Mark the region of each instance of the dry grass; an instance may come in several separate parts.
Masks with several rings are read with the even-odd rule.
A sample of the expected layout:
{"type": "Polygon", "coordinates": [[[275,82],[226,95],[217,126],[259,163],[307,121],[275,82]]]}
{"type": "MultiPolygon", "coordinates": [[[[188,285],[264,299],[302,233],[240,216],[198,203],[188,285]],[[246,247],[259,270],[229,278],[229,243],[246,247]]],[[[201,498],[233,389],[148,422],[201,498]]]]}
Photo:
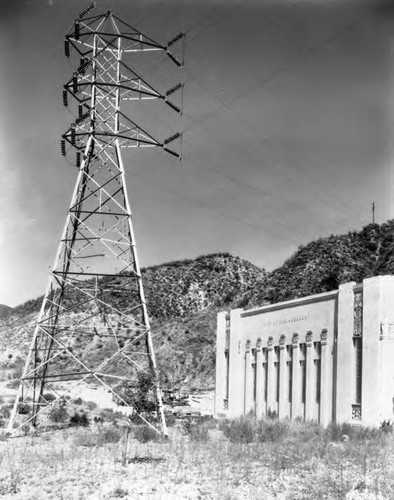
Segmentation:
{"type": "Polygon", "coordinates": [[[394,498],[394,445],[392,434],[371,432],[355,433],[345,442],[331,440],[340,437],[341,428],[325,431],[313,424],[287,424],[287,430],[280,424],[269,422],[258,426],[251,443],[237,442],[234,426],[231,440],[211,421],[204,421],[199,432],[197,424],[171,429],[171,439],[142,443],[130,435],[128,460],[124,460],[125,433],[117,429],[103,427],[99,429],[75,428],[0,442],[0,494],[1,498],[34,499],[95,500],[116,498],[139,499],[190,499],[261,500],[275,498],[290,500],[312,499],[379,500],[394,498]]]}

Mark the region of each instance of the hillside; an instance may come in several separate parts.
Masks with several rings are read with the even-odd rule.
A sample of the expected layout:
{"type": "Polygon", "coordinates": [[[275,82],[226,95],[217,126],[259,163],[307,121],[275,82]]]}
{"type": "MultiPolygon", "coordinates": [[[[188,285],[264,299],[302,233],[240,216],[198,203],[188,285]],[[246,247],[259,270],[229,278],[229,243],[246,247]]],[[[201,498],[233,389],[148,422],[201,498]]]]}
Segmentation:
{"type": "Polygon", "coordinates": [[[12,314],[13,310],[14,309],[4,304],[0,304],[0,320],[8,317],[12,314]]]}
{"type": "MultiPolygon", "coordinates": [[[[187,389],[214,387],[214,373],[216,314],[218,310],[240,307],[246,308],[305,296],[335,289],[342,283],[353,281],[359,282],[368,276],[394,274],[394,220],[380,225],[371,224],[358,231],[321,238],[301,247],[280,267],[269,273],[240,258],[225,253],[203,256],[193,260],[183,260],[146,268],[142,270],[145,290],[152,327],[155,349],[163,381],[168,388],[183,387],[187,389]]],[[[0,350],[11,349],[20,352],[27,351],[36,315],[41,303],[41,296],[15,308],[12,313],[0,322],[0,350]]]]}
{"type": "MultiPolygon", "coordinates": [[[[265,271],[244,260],[226,253],[203,256],[193,260],[177,261],[147,268],[142,270],[145,294],[152,323],[155,349],[163,378],[170,387],[186,384],[188,388],[212,386],[213,380],[215,330],[216,312],[220,309],[233,307],[253,288],[256,281],[260,281],[266,275],[265,271]]],[[[0,350],[27,351],[34,326],[34,322],[43,297],[39,297],[15,308],[12,315],[2,322],[0,329],[0,350]]],[[[90,348],[90,344],[79,348],[90,348]]],[[[77,301],[78,297],[74,297],[72,301],[77,301]]],[[[129,297],[131,303],[134,297],[129,297]]]]}

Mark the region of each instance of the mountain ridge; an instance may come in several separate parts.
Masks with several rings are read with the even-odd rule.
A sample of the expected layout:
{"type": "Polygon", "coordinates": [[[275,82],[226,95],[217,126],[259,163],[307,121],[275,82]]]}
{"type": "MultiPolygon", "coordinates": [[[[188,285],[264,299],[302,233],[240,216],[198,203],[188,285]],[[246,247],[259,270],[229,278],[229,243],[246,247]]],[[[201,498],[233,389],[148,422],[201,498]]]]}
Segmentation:
{"type": "MultiPolygon", "coordinates": [[[[225,253],[210,254],[193,259],[180,260],[142,269],[145,293],[152,326],[152,336],[164,386],[191,389],[213,388],[214,382],[216,316],[218,311],[239,307],[248,308],[288,300],[337,289],[340,284],[351,281],[359,282],[368,277],[385,274],[394,274],[394,219],[381,224],[370,224],[357,231],[351,231],[342,235],[333,235],[317,239],[299,248],[280,266],[271,272],[267,272],[244,259],[225,253]]],[[[26,353],[36,317],[43,297],[39,297],[14,308],[11,315],[6,318],[0,331],[0,348],[14,348],[26,353]]]]}

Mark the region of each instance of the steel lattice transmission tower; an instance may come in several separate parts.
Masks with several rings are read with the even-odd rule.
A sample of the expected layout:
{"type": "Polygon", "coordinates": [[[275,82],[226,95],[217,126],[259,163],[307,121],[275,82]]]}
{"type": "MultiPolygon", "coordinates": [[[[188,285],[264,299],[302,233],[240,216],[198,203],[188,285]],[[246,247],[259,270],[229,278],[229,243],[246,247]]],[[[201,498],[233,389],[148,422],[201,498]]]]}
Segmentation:
{"type": "Polygon", "coordinates": [[[143,373],[150,386],[158,416],[158,426],[166,434],[166,427],[157,369],[132,223],[121,150],[126,147],[159,147],[177,157],[181,136],[178,132],[161,143],[133,121],[124,111],[125,101],[161,99],[179,114],[182,106],[177,104],[184,87],[179,83],[162,95],[131,68],[129,61],[139,53],[147,57],[154,51],[161,51],[180,67],[184,63],[177,53],[185,34],[180,34],[166,45],[161,45],[109,12],[103,15],[91,15],[92,5],[82,12],[65,38],[65,54],[73,61],[77,58],[76,71],[64,87],[63,102],[74,113],[75,121],[62,137],[61,148],[63,156],[71,154],[79,171],[52,271],[37,322],[8,429],[12,433],[28,422],[35,426],[52,410],[65,401],[64,394],[85,381],[103,384],[123,405],[130,406],[125,394],[125,384],[135,383],[143,373]]]}

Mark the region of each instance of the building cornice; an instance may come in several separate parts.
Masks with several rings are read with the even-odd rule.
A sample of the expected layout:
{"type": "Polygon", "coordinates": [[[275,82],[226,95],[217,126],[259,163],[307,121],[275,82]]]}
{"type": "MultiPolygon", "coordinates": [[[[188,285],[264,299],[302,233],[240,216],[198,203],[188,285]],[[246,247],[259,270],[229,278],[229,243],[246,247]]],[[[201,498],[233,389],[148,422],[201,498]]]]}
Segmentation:
{"type": "Polygon", "coordinates": [[[338,295],[338,289],[333,291],[327,292],[319,294],[312,295],[305,297],[277,303],[258,307],[253,309],[245,310],[241,313],[241,317],[246,317],[268,312],[276,311],[282,309],[286,308],[297,307],[301,305],[307,305],[312,303],[321,302],[329,300],[335,300],[338,295]]]}

